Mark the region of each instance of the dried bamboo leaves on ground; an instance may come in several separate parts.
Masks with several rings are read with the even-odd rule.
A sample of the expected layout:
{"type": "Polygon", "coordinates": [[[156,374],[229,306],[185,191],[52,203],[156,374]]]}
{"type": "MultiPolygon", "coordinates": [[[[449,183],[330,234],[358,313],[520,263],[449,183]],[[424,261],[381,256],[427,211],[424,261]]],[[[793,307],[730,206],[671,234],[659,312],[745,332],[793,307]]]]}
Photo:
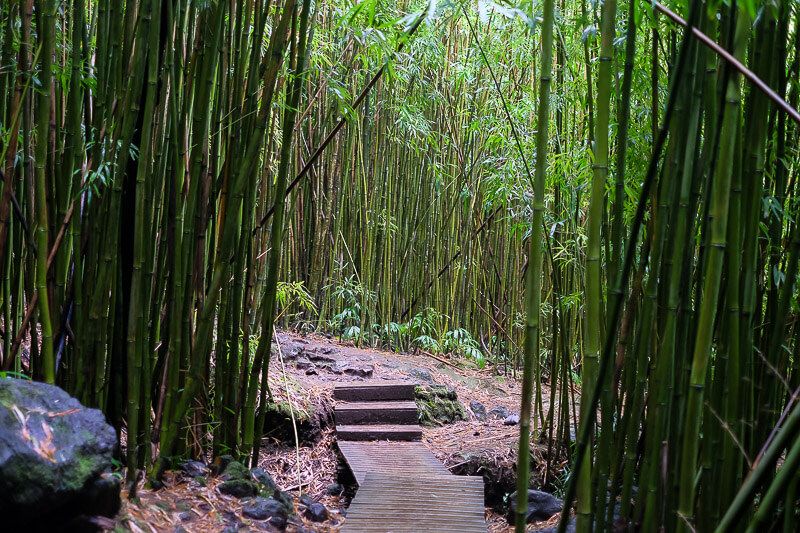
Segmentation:
{"type": "MultiPolygon", "coordinates": [[[[245,508],[253,503],[253,498],[239,498],[221,493],[220,485],[226,482],[220,476],[192,477],[190,472],[172,471],[165,475],[165,487],[159,491],[140,490],[138,501],[126,501],[117,521],[119,526],[135,532],[169,532],[262,531],[279,531],[284,530],[269,519],[249,518],[245,508]]],[[[267,443],[262,450],[259,467],[270,476],[275,485],[290,495],[293,511],[284,528],[289,532],[312,531],[338,531],[343,519],[341,509],[343,502],[339,492],[330,489],[336,485],[337,458],[333,449],[333,432],[328,428],[317,443],[296,447],[274,442],[267,443]],[[313,502],[303,502],[306,496],[325,506],[328,519],[322,522],[314,522],[307,510],[313,502]],[[302,494],[298,489],[302,486],[302,494]]]]}

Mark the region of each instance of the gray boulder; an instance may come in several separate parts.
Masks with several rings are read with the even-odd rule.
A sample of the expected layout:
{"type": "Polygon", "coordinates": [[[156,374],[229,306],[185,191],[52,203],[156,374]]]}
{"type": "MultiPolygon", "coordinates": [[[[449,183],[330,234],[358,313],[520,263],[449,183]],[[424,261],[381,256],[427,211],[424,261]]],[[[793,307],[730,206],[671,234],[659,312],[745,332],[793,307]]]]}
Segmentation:
{"type": "Polygon", "coordinates": [[[367,378],[372,376],[374,372],[374,365],[370,364],[365,364],[337,363],[332,370],[337,374],[342,373],[357,377],[367,378]]]}
{"type": "Polygon", "coordinates": [[[272,498],[258,497],[245,501],[241,512],[245,517],[256,520],[269,520],[270,524],[278,528],[285,528],[288,518],[288,512],[285,506],[280,502],[272,498]]]}
{"type": "Polygon", "coordinates": [[[418,379],[423,382],[428,383],[433,383],[433,378],[430,371],[426,369],[422,368],[413,368],[409,371],[409,375],[414,378],[418,379]]]}
{"type": "Polygon", "coordinates": [[[478,421],[485,421],[487,416],[486,408],[482,403],[476,400],[471,400],[469,404],[469,408],[472,413],[478,421]]]}
{"type": "Polygon", "coordinates": [[[343,486],[336,482],[335,482],[328,485],[326,489],[326,494],[333,496],[340,495],[344,490],[343,486]]]}
{"type": "Polygon", "coordinates": [[[188,460],[181,464],[181,470],[187,477],[196,478],[203,477],[207,475],[209,471],[207,466],[203,462],[192,460],[188,460]]]}
{"type": "Polygon", "coordinates": [[[256,495],[259,489],[258,485],[253,481],[244,479],[232,479],[224,481],[217,486],[218,490],[220,493],[239,498],[243,498],[256,495]]]}
{"type": "Polygon", "coordinates": [[[332,365],[336,364],[337,360],[329,355],[336,352],[333,351],[320,349],[321,350],[306,350],[302,352],[302,355],[310,361],[317,364],[324,365],[332,365]]]}
{"type": "Polygon", "coordinates": [[[492,408],[488,413],[488,418],[493,419],[499,419],[503,420],[507,418],[511,413],[505,406],[500,405],[492,408]]]}
{"type": "Polygon", "coordinates": [[[298,357],[295,364],[298,369],[305,370],[307,369],[316,368],[316,365],[306,357],[298,357]]]}
{"type": "MultiPolygon", "coordinates": [[[[530,489],[528,491],[528,499],[527,522],[548,520],[554,515],[561,512],[563,508],[563,501],[548,493],[541,491],[530,489]]],[[[509,521],[513,521],[516,511],[516,505],[517,493],[515,492],[510,495],[509,521]]]]}
{"type": "Polygon", "coordinates": [[[266,492],[271,493],[278,487],[272,477],[263,469],[259,467],[253,467],[250,472],[252,477],[261,487],[262,492],[266,492]]]}
{"type": "Polygon", "coordinates": [[[112,460],[117,444],[116,432],[106,421],[101,411],[85,407],[61,389],[53,385],[12,378],[0,378],[0,511],[7,531],[41,528],[48,524],[59,524],[72,529],[94,529],[87,517],[98,516],[114,517],[120,506],[120,478],[112,473],[112,460]]]}
{"type": "Polygon", "coordinates": [[[326,507],[322,503],[316,502],[306,508],[305,513],[306,517],[313,522],[323,522],[328,519],[329,513],[326,507]]]}
{"type": "Polygon", "coordinates": [[[323,522],[328,519],[329,513],[326,507],[321,503],[307,495],[303,495],[300,499],[300,503],[304,508],[304,515],[313,522],[323,522]]]}

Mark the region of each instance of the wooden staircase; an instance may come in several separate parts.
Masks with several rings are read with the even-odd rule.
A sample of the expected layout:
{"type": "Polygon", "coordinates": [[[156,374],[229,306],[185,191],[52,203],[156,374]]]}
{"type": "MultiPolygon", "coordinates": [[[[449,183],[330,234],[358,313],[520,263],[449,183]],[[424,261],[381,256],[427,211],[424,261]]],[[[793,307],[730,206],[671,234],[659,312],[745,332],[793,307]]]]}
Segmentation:
{"type": "Polygon", "coordinates": [[[341,533],[485,533],[483,479],[479,476],[453,476],[421,441],[422,433],[414,400],[415,384],[406,382],[375,382],[337,385],[334,390],[336,427],[338,446],[358,485],[358,490],[348,509],[341,533]]]}
{"type": "Polygon", "coordinates": [[[337,386],[334,390],[334,398],[336,402],[335,413],[338,441],[368,441],[379,440],[402,441],[420,441],[422,433],[418,420],[418,414],[414,396],[415,384],[407,382],[381,382],[377,383],[353,383],[337,386]]]}

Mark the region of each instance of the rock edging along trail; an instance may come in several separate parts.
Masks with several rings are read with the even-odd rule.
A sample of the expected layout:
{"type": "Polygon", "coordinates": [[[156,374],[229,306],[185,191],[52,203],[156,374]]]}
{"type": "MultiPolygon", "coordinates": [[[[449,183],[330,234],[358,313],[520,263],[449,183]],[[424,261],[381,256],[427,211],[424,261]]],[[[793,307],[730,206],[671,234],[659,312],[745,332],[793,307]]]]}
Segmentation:
{"type": "Polygon", "coordinates": [[[414,533],[422,531],[434,533],[485,533],[483,479],[478,476],[455,476],[420,442],[422,434],[414,401],[414,384],[407,382],[363,382],[337,385],[334,390],[336,425],[338,446],[358,485],[358,490],[347,512],[343,533],[414,533]]]}

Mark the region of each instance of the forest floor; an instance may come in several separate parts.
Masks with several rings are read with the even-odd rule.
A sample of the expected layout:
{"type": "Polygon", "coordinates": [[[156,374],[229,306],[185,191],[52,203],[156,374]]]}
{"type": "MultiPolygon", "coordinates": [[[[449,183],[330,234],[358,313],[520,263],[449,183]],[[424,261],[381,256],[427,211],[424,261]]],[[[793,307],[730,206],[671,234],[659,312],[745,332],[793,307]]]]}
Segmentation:
{"type": "MultiPolygon", "coordinates": [[[[487,521],[490,533],[505,533],[511,529],[502,511],[508,493],[514,491],[518,425],[508,425],[503,416],[518,414],[521,395],[520,384],[515,378],[502,376],[492,369],[467,368],[457,361],[426,354],[409,354],[359,348],[321,336],[280,332],[277,338],[280,355],[271,361],[271,390],[275,401],[288,406],[297,423],[297,441],[291,422],[270,424],[271,431],[263,436],[259,465],[272,476],[278,487],[294,496],[295,510],[301,509],[299,498],[303,493],[325,504],[330,514],[325,522],[312,522],[300,511],[290,518],[287,531],[338,531],[346,519],[346,509],[353,492],[347,488],[346,476],[342,477],[332,420],[332,391],[335,384],[354,381],[413,380],[421,385],[438,384],[453,388],[465,409],[466,419],[436,427],[423,427],[423,443],[456,475],[482,475],[486,481],[487,521]],[[335,494],[336,482],[346,485],[343,494],[335,494]],[[490,413],[485,418],[481,413],[481,405],[490,413]]],[[[140,488],[137,501],[126,501],[113,527],[118,530],[185,533],[273,530],[268,523],[250,520],[242,516],[242,501],[217,491],[218,478],[209,476],[198,481],[177,470],[165,474],[165,487],[156,491],[140,488]]],[[[538,486],[544,477],[546,445],[532,444],[534,458],[531,485],[538,486]]],[[[539,522],[528,527],[533,532],[553,524],[539,522]]],[[[543,390],[542,398],[547,398],[550,390],[543,390]]]]}

